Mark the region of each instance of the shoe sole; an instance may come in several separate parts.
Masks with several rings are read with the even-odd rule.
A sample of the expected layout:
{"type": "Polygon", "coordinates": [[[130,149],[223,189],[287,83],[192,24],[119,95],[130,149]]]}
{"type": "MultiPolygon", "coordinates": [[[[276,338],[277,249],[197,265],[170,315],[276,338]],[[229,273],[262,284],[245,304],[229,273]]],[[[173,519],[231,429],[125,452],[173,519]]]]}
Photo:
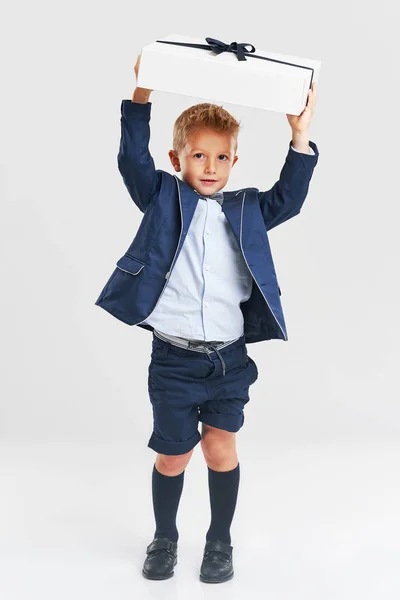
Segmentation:
{"type": "Polygon", "coordinates": [[[144,577],[150,580],[163,580],[168,579],[174,576],[174,572],[171,573],[165,576],[151,576],[142,570],[142,573],[144,577]]]}
{"type": "Polygon", "coordinates": [[[222,579],[208,579],[203,576],[200,573],[199,579],[200,577],[200,581],[207,583],[220,583],[225,582],[233,578],[234,574],[234,572],[231,573],[231,574],[222,579]]]}

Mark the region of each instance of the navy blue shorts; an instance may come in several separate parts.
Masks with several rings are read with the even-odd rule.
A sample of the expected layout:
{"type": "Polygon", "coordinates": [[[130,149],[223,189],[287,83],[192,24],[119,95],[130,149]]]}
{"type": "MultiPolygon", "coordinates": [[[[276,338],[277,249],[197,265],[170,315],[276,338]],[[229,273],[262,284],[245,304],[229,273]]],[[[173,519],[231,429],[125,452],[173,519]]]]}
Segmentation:
{"type": "Polygon", "coordinates": [[[244,423],[244,406],[249,400],[249,387],[258,379],[258,371],[255,361],[248,355],[244,336],[224,347],[206,352],[180,347],[157,337],[153,332],[151,360],[148,369],[148,389],[153,411],[153,432],[147,446],[159,453],[169,455],[180,455],[188,452],[202,439],[198,429],[199,421],[220,429],[236,433],[244,423]]]}

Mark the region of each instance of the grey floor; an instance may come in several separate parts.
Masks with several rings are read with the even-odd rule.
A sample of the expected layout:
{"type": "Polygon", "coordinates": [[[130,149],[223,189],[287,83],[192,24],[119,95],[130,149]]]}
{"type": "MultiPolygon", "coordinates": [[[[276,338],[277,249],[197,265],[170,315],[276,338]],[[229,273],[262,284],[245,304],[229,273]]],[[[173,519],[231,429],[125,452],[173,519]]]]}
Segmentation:
{"type": "Polygon", "coordinates": [[[400,446],[393,442],[377,441],[298,445],[293,443],[246,445],[240,448],[241,480],[237,509],[231,531],[234,554],[235,578],[229,582],[217,585],[200,583],[198,575],[209,517],[209,506],[206,467],[199,446],[185,472],[185,484],[178,515],[179,553],[175,574],[171,580],[159,582],[145,580],[140,573],[146,546],[151,540],[154,528],[150,491],[151,470],[155,455],[149,448],[134,443],[94,444],[37,442],[21,445],[3,442],[1,448],[0,597],[4,600],[77,600],[188,599],[208,598],[250,599],[303,600],[394,600],[400,598],[400,488],[398,476],[400,446]]]}

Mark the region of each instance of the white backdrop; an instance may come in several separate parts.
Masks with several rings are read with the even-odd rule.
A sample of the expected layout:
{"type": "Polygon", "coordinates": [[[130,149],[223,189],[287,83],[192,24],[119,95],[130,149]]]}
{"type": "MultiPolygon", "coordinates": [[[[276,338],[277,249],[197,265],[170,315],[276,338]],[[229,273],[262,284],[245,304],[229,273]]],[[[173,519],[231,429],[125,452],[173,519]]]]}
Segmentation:
{"type": "MultiPolygon", "coordinates": [[[[399,501],[398,463],[400,423],[398,369],[399,300],[398,161],[399,46],[396,25],[399,9],[394,1],[369,6],[362,2],[255,4],[238,3],[86,2],[62,4],[39,1],[7,5],[1,27],[2,79],[0,103],[1,281],[1,326],[2,360],[0,419],[3,526],[2,555],[8,566],[0,577],[5,598],[87,597],[88,590],[100,598],[127,598],[140,589],[141,597],[186,597],[187,587],[202,597],[204,585],[195,580],[209,511],[205,465],[199,446],[190,462],[180,510],[180,538],[194,564],[185,568],[183,551],[180,575],[156,588],[141,577],[139,567],[153,532],[149,477],[156,454],[146,446],[152,430],[152,413],[146,385],[152,333],[120,322],[93,304],[118,260],[132,241],[142,215],[129,196],[117,168],[121,100],[131,98],[135,83],[134,64],[142,46],[171,32],[254,44],[256,48],[323,60],[310,136],[321,152],[301,214],[269,233],[289,339],[247,345],[260,370],[237,442],[243,477],[233,529],[238,575],[217,593],[242,598],[241,583],[272,598],[355,598],[398,597],[399,501]],[[55,573],[70,581],[60,590],[55,573]]],[[[224,104],[244,125],[239,137],[238,160],[226,189],[254,186],[267,190],[278,180],[292,135],[285,115],[224,104]]],[[[153,91],[150,149],[157,168],[172,171],[167,152],[171,148],[173,122],[186,107],[203,100],[153,91]]]]}

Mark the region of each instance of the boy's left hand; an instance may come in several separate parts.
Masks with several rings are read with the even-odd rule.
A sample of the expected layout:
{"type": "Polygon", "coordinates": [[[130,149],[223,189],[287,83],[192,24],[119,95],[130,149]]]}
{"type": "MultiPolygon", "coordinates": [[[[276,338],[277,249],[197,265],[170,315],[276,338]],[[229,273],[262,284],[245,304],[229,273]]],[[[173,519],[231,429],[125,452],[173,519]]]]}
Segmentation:
{"type": "Polygon", "coordinates": [[[316,101],[316,84],[314,81],[310,90],[309,88],[307,103],[304,109],[300,115],[294,115],[288,114],[286,115],[293,132],[300,133],[307,131],[311,121],[313,115],[316,101]]]}

